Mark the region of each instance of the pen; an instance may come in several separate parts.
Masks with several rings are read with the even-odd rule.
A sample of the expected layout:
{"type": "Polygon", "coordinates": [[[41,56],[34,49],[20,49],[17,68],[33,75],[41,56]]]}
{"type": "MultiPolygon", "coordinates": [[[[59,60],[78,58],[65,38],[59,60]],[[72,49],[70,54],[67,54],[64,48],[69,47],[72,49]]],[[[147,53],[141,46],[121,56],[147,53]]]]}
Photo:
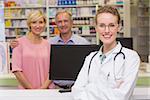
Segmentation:
{"type": "Polygon", "coordinates": [[[60,93],[71,92],[71,89],[60,89],[59,91],[60,93]]]}
{"type": "Polygon", "coordinates": [[[110,71],[107,76],[107,81],[110,75],[110,71]]]}

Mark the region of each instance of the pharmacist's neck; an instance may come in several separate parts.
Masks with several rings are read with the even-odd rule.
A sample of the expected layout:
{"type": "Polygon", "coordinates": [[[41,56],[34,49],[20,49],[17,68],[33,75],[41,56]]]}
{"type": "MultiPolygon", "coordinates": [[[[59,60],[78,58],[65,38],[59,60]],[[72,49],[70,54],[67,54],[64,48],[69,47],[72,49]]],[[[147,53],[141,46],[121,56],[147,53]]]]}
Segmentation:
{"type": "Polygon", "coordinates": [[[108,52],[114,48],[115,48],[115,47],[117,44],[117,42],[115,41],[113,42],[112,43],[107,45],[108,44],[104,44],[103,51],[104,54],[108,52]]]}

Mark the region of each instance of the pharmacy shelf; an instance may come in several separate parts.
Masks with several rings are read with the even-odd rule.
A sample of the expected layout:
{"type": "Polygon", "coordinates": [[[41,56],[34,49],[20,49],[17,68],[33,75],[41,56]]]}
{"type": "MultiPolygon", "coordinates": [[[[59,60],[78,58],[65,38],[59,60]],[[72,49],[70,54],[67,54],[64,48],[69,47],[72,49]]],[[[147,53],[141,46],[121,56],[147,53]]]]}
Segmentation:
{"type": "Polygon", "coordinates": [[[31,9],[42,8],[46,8],[46,6],[15,6],[13,7],[6,7],[3,9],[31,9]]]}
{"type": "MultiPolygon", "coordinates": [[[[9,38],[10,41],[11,38],[12,37],[13,40],[14,36],[13,35],[17,35],[15,34],[25,35],[22,33],[26,33],[28,30],[28,26],[27,28],[26,22],[29,11],[39,9],[44,12],[46,13],[46,7],[44,4],[43,6],[39,5],[31,5],[27,6],[22,6],[6,7],[4,8],[5,12],[4,11],[5,19],[4,17],[5,21],[5,28],[6,38],[6,42],[9,38]],[[13,36],[11,36],[8,37],[9,34],[13,36]]],[[[45,35],[44,36],[45,38],[45,35]]]]}
{"type": "Polygon", "coordinates": [[[9,20],[7,19],[14,20],[12,19],[17,20],[24,20],[28,18],[24,17],[5,17],[5,20],[9,20]]]}
{"type": "Polygon", "coordinates": [[[81,7],[95,7],[96,3],[95,5],[49,5],[49,8],[68,8],[81,7]]]}
{"type": "MultiPolygon", "coordinates": [[[[50,8],[57,8],[55,7],[60,8],[68,8],[81,7],[95,7],[95,5],[97,5],[102,6],[97,3],[94,4],[90,4],[82,5],[49,5],[50,8]]],[[[123,4],[111,4],[112,6],[123,7],[123,4]]]]}
{"type": "Polygon", "coordinates": [[[136,47],[138,52],[141,57],[141,60],[145,62],[149,61],[148,60],[149,51],[150,47],[149,42],[149,32],[150,26],[149,22],[150,18],[149,14],[150,10],[149,7],[150,9],[149,5],[150,1],[148,0],[137,0],[137,16],[136,20],[137,18],[137,23],[138,23],[136,27],[137,31],[137,36],[135,37],[137,37],[139,41],[137,41],[137,47],[136,47]],[[144,42],[139,42],[142,41],[144,42]]]}
{"type": "MultiPolygon", "coordinates": [[[[82,27],[83,26],[94,27],[94,25],[87,25],[81,24],[83,25],[73,25],[73,27],[82,27]]],[[[55,25],[49,25],[49,27],[58,27],[55,25]]]]}
{"type": "Polygon", "coordinates": [[[143,18],[150,18],[150,16],[148,15],[138,15],[139,19],[140,17],[143,18]]]}
{"type": "Polygon", "coordinates": [[[144,6],[140,5],[137,7],[145,9],[146,8],[150,8],[150,6],[146,5],[144,6]]]}
{"type": "MultiPolygon", "coordinates": [[[[28,9],[26,10],[35,9],[42,9],[46,14],[48,22],[49,22],[56,17],[49,15],[49,11],[52,7],[52,9],[55,8],[57,9],[62,8],[72,8],[70,9],[74,8],[72,9],[76,8],[77,10],[81,8],[86,8],[95,9],[95,13],[97,8],[95,7],[99,6],[100,8],[101,4],[100,4],[97,2],[96,2],[92,4],[89,3],[91,2],[81,5],[83,4],[75,5],[49,5],[49,1],[48,3],[47,1],[45,5],[37,5],[31,4],[23,6],[7,7],[3,8],[7,11],[12,10],[17,10],[17,9],[22,11],[23,10],[28,9]]],[[[111,4],[111,5],[119,7],[121,7],[121,13],[120,11],[121,15],[122,19],[123,19],[124,22],[130,22],[128,21],[124,21],[125,20],[127,19],[124,19],[128,17],[122,17],[122,16],[127,15],[123,13],[128,10],[125,10],[124,9],[124,3],[126,2],[119,3],[121,2],[116,2],[116,4],[111,4]]],[[[93,15],[84,15],[86,14],[82,15],[83,14],[79,15],[76,15],[78,16],[73,15],[73,19],[76,20],[78,20],[78,18],[83,18],[79,20],[82,20],[80,21],[84,20],[84,17],[87,21],[87,19],[90,20],[92,18],[94,21],[95,14],[93,15]]],[[[15,21],[21,20],[19,21],[24,20],[26,20],[26,17],[22,17],[20,14],[21,17],[5,17],[5,20],[9,20],[13,21],[17,20],[15,21]]],[[[7,27],[6,25],[6,29],[14,29],[15,32],[15,29],[27,29],[27,27],[23,27],[17,26],[7,27]]],[[[51,36],[50,35],[49,33],[50,31],[49,27],[53,27],[51,26],[55,27],[55,24],[54,26],[49,24],[47,24],[47,37],[51,36]]],[[[83,24],[76,24],[73,27],[87,26],[89,26],[88,25],[83,24]]],[[[126,31],[126,29],[127,29],[129,28],[125,28],[125,30],[124,34],[125,33],[129,33],[130,35],[130,33],[126,31]]],[[[89,27],[91,27],[93,26],[94,27],[93,23],[91,26],[90,24],[89,27]]],[[[123,25],[126,27],[127,27],[127,25],[123,25]]],[[[22,15],[25,16],[27,15],[22,15]]]]}
{"type": "MultiPolygon", "coordinates": [[[[74,18],[79,18],[83,17],[84,19],[84,17],[89,18],[94,18],[96,16],[94,15],[85,15],[87,16],[81,15],[83,16],[71,16],[74,18]]],[[[56,17],[54,16],[49,16],[50,19],[54,19],[56,17]]]]}
{"type": "Polygon", "coordinates": [[[7,29],[23,29],[21,28],[25,29],[23,28],[27,29],[28,27],[15,26],[12,26],[8,27],[4,27],[7,29]]]}

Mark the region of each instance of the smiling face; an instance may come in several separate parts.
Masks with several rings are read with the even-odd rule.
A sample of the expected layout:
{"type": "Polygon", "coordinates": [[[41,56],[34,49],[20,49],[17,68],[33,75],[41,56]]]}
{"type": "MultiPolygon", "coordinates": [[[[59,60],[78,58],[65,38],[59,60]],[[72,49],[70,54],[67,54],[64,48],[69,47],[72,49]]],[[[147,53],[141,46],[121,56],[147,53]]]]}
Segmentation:
{"type": "Polygon", "coordinates": [[[56,17],[56,23],[59,30],[62,35],[65,34],[71,34],[71,30],[73,23],[73,22],[70,15],[69,14],[65,12],[63,12],[59,13],[56,17]]]}
{"type": "Polygon", "coordinates": [[[117,16],[114,15],[110,13],[101,13],[97,15],[97,21],[96,19],[97,23],[96,26],[96,30],[99,34],[99,37],[101,41],[102,41],[104,45],[112,45],[116,43],[116,39],[117,33],[119,29],[118,20],[117,16]]]}
{"type": "Polygon", "coordinates": [[[45,30],[45,26],[46,24],[43,17],[42,17],[37,20],[30,23],[30,29],[32,33],[32,34],[39,35],[45,30]]]}
{"type": "Polygon", "coordinates": [[[29,15],[27,19],[27,24],[29,29],[31,33],[35,35],[39,35],[45,30],[46,24],[46,18],[42,11],[38,10],[34,11],[32,11],[29,15]]]}

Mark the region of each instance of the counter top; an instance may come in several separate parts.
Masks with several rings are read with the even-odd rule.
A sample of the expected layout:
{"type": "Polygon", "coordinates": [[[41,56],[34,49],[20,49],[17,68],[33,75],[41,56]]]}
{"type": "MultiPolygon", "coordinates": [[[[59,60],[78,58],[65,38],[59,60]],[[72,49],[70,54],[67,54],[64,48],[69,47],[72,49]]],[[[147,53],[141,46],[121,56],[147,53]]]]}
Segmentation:
{"type": "MultiPolygon", "coordinates": [[[[41,89],[37,90],[20,90],[14,89],[16,90],[0,90],[0,100],[36,100],[34,99],[39,100],[73,100],[71,93],[69,92],[62,93],[58,92],[60,90],[56,89],[42,90],[43,89],[39,90],[41,89]]],[[[135,88],[134,92],[133,93],[133,97],[132,95],[133,100],[150,100],[150,96],[149,91],[150,93],[150,87],[148,88],[135,88]]]]}
{"type": "Polygon", "coordinates": [[[59,93],[57,89],[44,90],[40,89],[42,90],[0,90],[0,100],[36,100],[34,99],[39,100],[73,100],[71,96],[71,93],[69,92],[63,93],[59,93]]]}

